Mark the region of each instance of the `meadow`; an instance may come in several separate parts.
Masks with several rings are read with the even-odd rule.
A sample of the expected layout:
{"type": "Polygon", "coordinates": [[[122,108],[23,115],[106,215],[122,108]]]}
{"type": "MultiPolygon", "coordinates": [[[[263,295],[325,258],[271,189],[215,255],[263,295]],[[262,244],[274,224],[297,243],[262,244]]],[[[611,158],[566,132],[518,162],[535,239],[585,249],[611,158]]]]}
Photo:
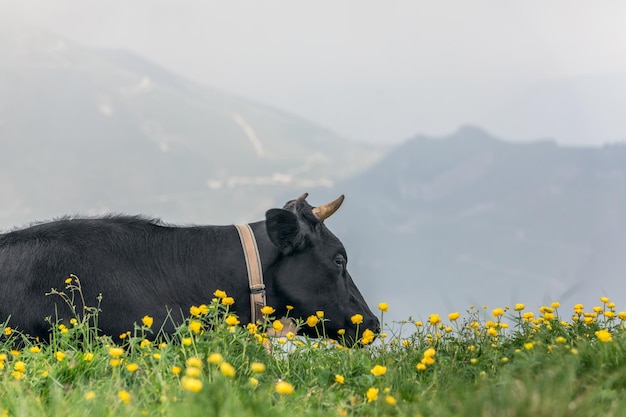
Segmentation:
{"type": "MultiPolygon", "coordinates": [[[[264,320],[256,325],[243,326],[231,309],[234,300],[218,288],[209,304],[191,307],[183,324],[170,336],[161,335],[150,316],[138,317],[136,327],[114,339],[96,334],[98,307],[84,305],[79,279],[73,275],[61,284],[63,289],[49,294],[74,308],[75,317],[66,323],[50,319],[52,338],[45,343],[27,338],[7,322],[0,326],[0,416],[282,416],[498,416],[626,416],[626,363],[625,334],[626,312],[618,311],[611,300],[602,296],[596,306],[576,305],[572,311],[562,311],[558,301],[530,312],[522,303],[511,306],[470,306],[461,313],[431,314],[424,322],[409,320],[397,323],[385,323],[385,313],[393,307],[384,302],[377,304],[384,330],[375,340],[373,333],[365,331],[358,347],[348,348],[324,337],[324,314],[321,310],[298,324],[316,328],[321,338],[311,339],[288,334],[280,338],[267,338],[265,331],[282,328],[268,305],[264,320]]],[[[358,324],[362,318],[356,313],[351,319],[358,324]]]]}

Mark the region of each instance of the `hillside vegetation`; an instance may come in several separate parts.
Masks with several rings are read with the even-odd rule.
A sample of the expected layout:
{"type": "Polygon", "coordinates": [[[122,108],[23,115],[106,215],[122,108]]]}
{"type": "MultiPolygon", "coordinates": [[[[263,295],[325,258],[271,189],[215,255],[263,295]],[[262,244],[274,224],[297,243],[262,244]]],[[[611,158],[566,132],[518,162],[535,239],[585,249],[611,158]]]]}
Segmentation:
{"type": "MultiPolygon", "coordinates": [[[[134,415],[163,416],[349,416],[395,415],[402,416],[622,416],[626,411],[626,401],[622,393],[626,385],[624,312],[616,311],[614,303],[604,297],[591,309],[578,304],[573,312],[561,311],[557,301],[533,313],[520,304],[510,307],[472,306],[466,313],[452,312],[447,316],[431,315],[423,322],[404,322],[392,328],[386,326],[375,342],[365,331],[360,348],[348,349],[336,341],[324,339],[324,315],[322,311],[299,324],[316,328],[321,337],[318,341],[292,335],[268,340],[264,333],[267,328],[280,328],[268,308],[266,317],[256,325],[240,326],[236,315],[229,310],[232,300],[219,289],[211,304],[191,307],[186,322],[170,337],[155,336],[151,317],[138,318],[138,325],[116,341],[96,334],[93,324],[97,317],[97,308],[82,308],[80,281],[74,275],[65,280],[65,288],[50,295],[77,307],[77,315],[68,323],[55,323],[49,345],[27,339],[5,322],[0,350],[0,412],[4,416],[36,415],[41,416],[111,416],[134,415]],[[514,324],[505,324],[507,316],[514,324]]],[[[378,304],[382,320],[392,305],[378,304]]],[[[351,319],[358,324],[358,314],[351,319]]]]}

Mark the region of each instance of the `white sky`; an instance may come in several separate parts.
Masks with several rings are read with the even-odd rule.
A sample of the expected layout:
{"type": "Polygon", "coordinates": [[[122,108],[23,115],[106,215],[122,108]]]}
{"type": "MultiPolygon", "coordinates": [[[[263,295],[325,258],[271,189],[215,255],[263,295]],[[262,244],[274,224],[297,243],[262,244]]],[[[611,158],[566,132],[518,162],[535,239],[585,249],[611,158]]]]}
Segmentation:
{"type": "Polygon", "coordinates": [[[289,0],[242,1],[152,0],[0,0],[0,17],[44,27],[84,45],[115,47],[132,50],[170,69],[212,86],[263,102],[317,122],[351,138],[376,142],[397,142],[418,133],[447,134],[466,123],[477,124],[508,139],[531,139],[550,136],[567,143],[597,143],[626,139],[626,118],[620,112],[626,105],[626,1],[470,1],[318,0],[309,2],[289,0]],[[573,96],[563,91],[574,87],[577,115],[569,111],[573,96]],[[565,87],[544,80],[565,80],[565,87]]]}

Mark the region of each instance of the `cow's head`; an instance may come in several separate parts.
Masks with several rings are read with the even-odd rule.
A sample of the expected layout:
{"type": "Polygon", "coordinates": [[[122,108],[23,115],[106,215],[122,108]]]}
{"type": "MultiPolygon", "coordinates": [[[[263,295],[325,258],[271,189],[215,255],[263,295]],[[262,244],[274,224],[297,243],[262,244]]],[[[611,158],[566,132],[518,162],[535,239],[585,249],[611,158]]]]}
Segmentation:
{"type": "MultiPolygon", "coordinates": [[[[350,344],[359,339],[365,330],[369,329],[375,333],[379,332],[379,321],[369,308],[347,270],[348,258],[344,247],[340,241],[324,224],[324,220],[334,213],[343,202],[343,195],[331,203],[314,208],[306,202],[307,193],[287,203],[283,209],[272,209],[266,212],[266,228],[270,240],[280,253],[277,261],[273,264],[268,272],[275,301],[295,308],[289,313],[290,317],[303,318],[313,315],[318,311],[324,311],[324,323],[319,323],[316,329],[305,324],[300,333],[315,337],[324,329],[327,336],[345,341],[350,344]],[[355,326],[350,318],[359,313],[363,318],[363,322],[355,326]],[[343,336],[339,332],[341,328],[346,332],[343,336]]],[[[286,314],[285,306],[273,305],[279,314],[286,314]]]]}

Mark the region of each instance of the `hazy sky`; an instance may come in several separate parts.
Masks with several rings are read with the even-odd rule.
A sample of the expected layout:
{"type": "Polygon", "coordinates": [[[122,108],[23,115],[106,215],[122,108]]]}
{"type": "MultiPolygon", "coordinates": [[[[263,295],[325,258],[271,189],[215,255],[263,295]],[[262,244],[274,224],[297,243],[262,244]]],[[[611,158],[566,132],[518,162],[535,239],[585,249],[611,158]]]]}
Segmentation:
{"type": "Polygon", "coordinates": [[[597,143],[626,139],[626,118],[621,115],[626,105],[626,4],[623,0],[591,2],[574,0],[554,1],[420,1],[318,0],[309,2],[289,0],[242,1],[142,0],[0,0],[0,18],[42,26],[84,45],[130,49],[166,67],[203,83],[263,102],[317,122],[351,138],[376,142],[397,142],[418,133],[447,134],[466,123],[477,124],[508,139],[532,139],[549,136],[568,143],[597,143]]]}

